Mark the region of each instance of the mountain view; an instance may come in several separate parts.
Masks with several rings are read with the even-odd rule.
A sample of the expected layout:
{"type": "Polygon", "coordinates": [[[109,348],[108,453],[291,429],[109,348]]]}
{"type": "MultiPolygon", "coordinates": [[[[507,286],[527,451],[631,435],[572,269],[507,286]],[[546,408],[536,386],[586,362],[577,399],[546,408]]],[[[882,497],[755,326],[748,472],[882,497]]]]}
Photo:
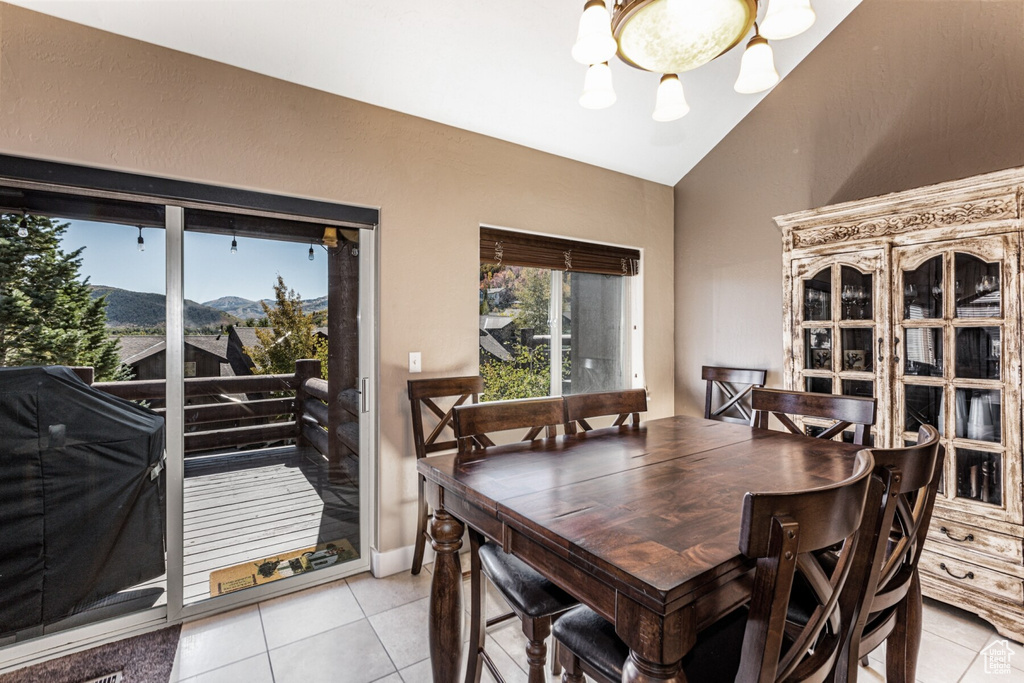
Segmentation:
{"type": "MultiPolygon", "coordinates": [[[[227,296],[203,303],[203,306],[209,307],[243,320],[250,318],[263,318],[264,313],[259,301],[253,301],[241,297],[227,296]]],[[[318,297],[318,298],[302,300],[303,310],[308,313],[326,310],[328,303],[328,296],[318,297]]],[[[261,300],[269,305],[274,305],[273,299],[261,300]]]]}
{"type": "MultiPolygon", "coordinates": [[[[107,286],[91,286],[93,298],[107,295],[107,326],[111,328],[133,328],[146,329],[163,327],[165,320],[165,296],[161,294],[131,291],[107,286]]],[[[187,330],[208,329],[243,323],[248,319],[265,317],[259,302],[233,296],[226,296],[202,304],[186,299],[184,309],[184,325],[187,330]]],[[[308,313],[326,310],[328,296],[302,301],[304,311],[308,313]]],[[[273,305],[273,299],[263,299],[269,305],[273,305]]]]}

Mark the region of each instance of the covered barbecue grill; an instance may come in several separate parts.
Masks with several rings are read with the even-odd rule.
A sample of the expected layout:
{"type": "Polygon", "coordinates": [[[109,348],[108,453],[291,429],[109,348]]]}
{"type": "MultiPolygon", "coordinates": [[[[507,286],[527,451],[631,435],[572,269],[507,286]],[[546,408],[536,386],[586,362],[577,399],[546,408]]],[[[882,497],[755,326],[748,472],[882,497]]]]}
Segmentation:
{"type": "Polygon", "coordinates": [[[164,448],[164,420],[156,413],[88,386],[65,367],[0,368],[0,597],[0,635],[54,623],[98,600],[161,575],[164,571],[164,478],[161,474],[164,448]]]}

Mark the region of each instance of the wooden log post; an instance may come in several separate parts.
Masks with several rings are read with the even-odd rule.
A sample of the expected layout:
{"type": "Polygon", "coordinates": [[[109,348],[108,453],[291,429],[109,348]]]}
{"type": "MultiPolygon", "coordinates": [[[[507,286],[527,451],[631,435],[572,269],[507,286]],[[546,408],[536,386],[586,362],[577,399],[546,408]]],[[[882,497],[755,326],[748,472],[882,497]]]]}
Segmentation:
{"type": "Polygon", "coordinates": [[[358,372],[359,348],[358,329],[359,273],[358,244],[346,240],[328,250],[328,339],[329,349],[328,372],[329,392],[331,399],[328,403],[329,413],[329,451],[328,458],[333,471],[343,471],[343,463],[347,457],[358,457],[358,438],[355,452],[351,447],[351,438],[346,442],[341,440],[341,431],[343,423],[352,422],[358,425],[358,413],[354,415],[346,409],[342,399],[347,390],[357,390],[359,386],[358,372]]]}
{"type": "Polygon", "coordinates": [[[68,368],[73,372],[86,384],[91,386],[94,382],[94,367],[88,367],[76,366],[68,368]]]}
{"type": "Polygon", "coordinates": [[[303,417],[305,410],[305,403],[308,398],[304,384],[309,379],[321,379],[321,361],[314,359],[302,359],[295,362],[295,403],[294,407],[295,415],[295,432],[297,445],[302,446],[309,445],[309,441],[303,436],[303,417]]]}

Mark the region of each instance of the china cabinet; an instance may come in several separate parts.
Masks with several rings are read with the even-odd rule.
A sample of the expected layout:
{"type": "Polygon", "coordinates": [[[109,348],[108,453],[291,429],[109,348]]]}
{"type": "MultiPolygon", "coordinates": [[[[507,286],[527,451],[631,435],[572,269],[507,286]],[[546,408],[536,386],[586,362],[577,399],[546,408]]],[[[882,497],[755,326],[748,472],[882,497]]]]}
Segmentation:
{"type": "MultiPolygon", "coordinates": [[[[777,217],[783,235],[785,386],[794,390],[877,397],[879,409],[871,437],[874,446],[890,447],[914,443],[920,424],[934,424],[942,434],[947,456],[928,539],[919,567],[924,594],[981,615],[1006,636],[1024,641],[1024,515],[1022,511],[1021,390],[1022,212],[1024,208],[1024,167],[777,217]]],[[[823,425],[807,419],[801,426],[812,434],[823,425]]]]}

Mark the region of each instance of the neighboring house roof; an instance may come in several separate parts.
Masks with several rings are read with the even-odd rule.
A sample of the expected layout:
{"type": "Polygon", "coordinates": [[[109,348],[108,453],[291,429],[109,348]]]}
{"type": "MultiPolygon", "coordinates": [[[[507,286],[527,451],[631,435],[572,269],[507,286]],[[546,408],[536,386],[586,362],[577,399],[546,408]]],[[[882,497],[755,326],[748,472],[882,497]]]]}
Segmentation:
{"type": "Polygon", "coordinates": [[[484,331],[488,330],[503,329],[512,324],[514,319],[512,317],[508,316],[481,315],[479,323],[480,330],[484,331]]]}
{"type": "Polygon", "coordinates": [[[185,335],[184,340],[187,345],[191,345],[206,351],[220,358],[225,362],[227,361],[228,334],[220,334],[218,335],[185,335]]]}
{"type": "MultiPolygon", "coordinates": [[[[165,336],[137,335],[126,335],[119,337],[119,358],[122,363],[131,365],[166,349],[165,336]]],[[[187,335],[184,339],[186,345],[190,345],[220,358],[223,362],[227,362],[227,355],[228,337],[225,333],[220,335],[187,335]]]]}
{"type": "Polygon", "coordinates": [[[134,335],[118,336],[119,345],[118,350],[120,362],[126,364],[131,364],[164,350],[166,346],[164,336],[134,335]]]}
{"type": "MultiPolygon", "coordinates": [[[[244,347],[253,347],[261,344],[255,331],[259,330],[269,334],[273,333],[273,327],[246,327],[236,326],[231,329],[244,347]]],[[[320,335],[326,338],[328,335],[328,327],[317,327],[315,330],[316,334],[320,335]]],[[[227,344],[225,340],[225,349],[227,344]]]]}
{"type": "Polygon", "coordinates": [[[486,332],[481,331],[479,342],[481,349],[502,361],[509,361],[512,357],[509,351],[502,346],[493,336],[486,332]]]}

